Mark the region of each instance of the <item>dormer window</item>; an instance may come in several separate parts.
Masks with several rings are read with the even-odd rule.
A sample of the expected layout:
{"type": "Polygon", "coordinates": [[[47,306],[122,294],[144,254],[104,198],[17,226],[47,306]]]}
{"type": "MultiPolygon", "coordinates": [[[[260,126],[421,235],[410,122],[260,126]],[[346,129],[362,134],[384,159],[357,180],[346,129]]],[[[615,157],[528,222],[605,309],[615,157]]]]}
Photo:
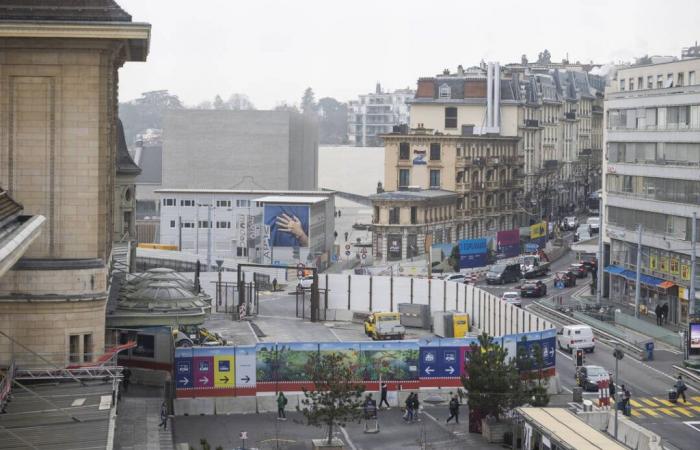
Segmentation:
{"type": "Polygon", "coordinates": [[[450,87],[446,84],[442,84],[439,89],[439,98],[443,99],[447,99],[451,98],[451,91],[450,87]]]}

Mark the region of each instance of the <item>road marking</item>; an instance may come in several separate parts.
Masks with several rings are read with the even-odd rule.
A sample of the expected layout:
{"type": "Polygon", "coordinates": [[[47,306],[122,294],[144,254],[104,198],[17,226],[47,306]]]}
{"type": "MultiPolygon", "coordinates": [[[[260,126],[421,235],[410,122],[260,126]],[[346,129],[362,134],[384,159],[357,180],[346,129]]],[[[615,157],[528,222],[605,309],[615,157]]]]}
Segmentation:
{"type": "Polygon", "coordinates": [[[669,409],[667,408],[659,408],[658,410],[670,416],[675,417],[680,417],[677,415],[669,409]]]}
{"type": "MultiPolygon", "coordinates": [[[[638,410],[643,412],[653,417],[658,417],[659,415],[657,412],[652,409],[648,408],[638,408],[638,410]]],[[[633,412],[636,410],[632,410],[633,412]]]]}
{"type": "Polygon", "coordinates": [[[340,342],[342,342],[342,340],[335,332],[332,327],[327,327],[331,332],[336,339],[340,342]]]}
{"type": "Polygon", "coordinates": [[[675,404],[667,400],[660,399],[657,397],[653,397],[653,399],[665,406],[671,407],[675,406],[673,405],[675,404]]]}
{"type": "Polygon", "coordinates": [[[256,343],[260,343],[260,341],[257,335],[254,330],[250,321],[247,321],[249,328],[254,337],[256,341],[256,343]]]}
{"type": "Polygon", "coordinates": [[[699,431],[700,433],[700,422],[696,421],[685,421],[687,422],[682,422],[692,428],[696,431],[699,431]]]}
{"type": "Polygon", "coordinates": [[[354,444],[350,438],[348,433],[347,432],[343,426],[339,427],[346,440],[348,444],[352,450],[357,450],[356,446],[354,444]]]}
{"type": "Polygon", "coordinates": [[[691,396],[693,397],[689,397],[693,400],[699,403],[700,403],[700,396],[691,396]]]}
{"type": "Polygon", "coordinates": [[[557,352],[566,358],[572,361],[573,361],[573,357],[570,356],[566,354],[562,351],[561,350],[557,350],[557,352]]]}
{"type": "MultiPolygon", "coordinates": [[[[637,407],[642,407],[642,405],[638,402],[634,400],[630,399],[630,402],[632,406],[637,407]]],[[[652,404],[652,406],[657,406],[659,405],[652,404]]]]}
{"type": "Polygon", "coordinates": [[[642,417],[642,415],[634,409],[632,409],[631,412],[632,415],[636,417],[642,417]]]}
{"type": "Polygon", "coordinates": [[[655,403],[655,402],[650,399],[644,398],[642,398],[641,401],[642,401],[650,406],[655,407],[659,407],[659,405],[655,403]]]}
{"type": "Polygon", "coordinates": [[[572,393],[574,392],[570,389],[562,385],[563,386],[561,386],[563,390],[567,391],[568,393],[572,393]]]}
{"type": "Polygon", "coordinates": [[[698,406],[690,406],[688,407],[698,412],[700,412],[700,407],[698,406]]]}
{"type": "Polygon", "coordinates": [[[689,411],[685,408],[681,407],[676,407],[672,409],[675,410],[673,411],[679,412],[684,415],[688,417],[694,417],[694,414],[689,411]]]}

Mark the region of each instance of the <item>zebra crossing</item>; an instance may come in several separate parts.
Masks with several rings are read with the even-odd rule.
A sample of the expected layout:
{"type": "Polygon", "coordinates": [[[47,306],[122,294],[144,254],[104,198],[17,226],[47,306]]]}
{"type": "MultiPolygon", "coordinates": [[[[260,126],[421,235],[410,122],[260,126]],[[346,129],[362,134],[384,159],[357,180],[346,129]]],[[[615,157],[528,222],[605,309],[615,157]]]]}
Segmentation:
{"type": "Polygon", "coordinates": [[[634,399],[630,399],[631,409],[631,413],[633,417],[642,418],[653,418],[667,416],[682,419],[691,418],[700,416],[700,396],[687,396],[687,404],[680,400],[675,404],[660,396],[644,397],[634,399]]]}

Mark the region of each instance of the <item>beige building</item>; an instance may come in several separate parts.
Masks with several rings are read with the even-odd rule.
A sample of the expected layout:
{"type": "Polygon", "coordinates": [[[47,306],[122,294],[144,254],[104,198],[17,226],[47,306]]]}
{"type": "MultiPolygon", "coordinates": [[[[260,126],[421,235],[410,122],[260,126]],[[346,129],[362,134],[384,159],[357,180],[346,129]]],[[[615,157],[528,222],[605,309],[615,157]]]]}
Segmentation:
{"type": "Polygon", "coordinates": [[[457,202],[459,197],[456,193],[437,189],[427,190],[411,189],[395,192],[383,192],[370,196],[373,206],[373,255],[376,260],[393,261],[408,259],[425,254],[425,243],[427,235],[431,237],[431,242],[435,244],[455,242],[457,221],[457,202]]]}
{"type": "Polygon", "coordinates": [[[52,1],[28,0],[13,5],[0,4],[0,187],[24,208],[24,214],[45,217],[44,228],[14,266],[0,278],[0,327],[10,338],[0,337],[0,365],[14,358],[20,362],[37,361],[34,351],[57,364],[89,361],[104,351],[105,312],[113,238],[118,230],[114,230],[117,144],[118,69],[127,61],[145,61],[148,51],[151,25],[137,23],[112,0],[92,1],[89,8],[77,1],[58,9],[52,1]]]}

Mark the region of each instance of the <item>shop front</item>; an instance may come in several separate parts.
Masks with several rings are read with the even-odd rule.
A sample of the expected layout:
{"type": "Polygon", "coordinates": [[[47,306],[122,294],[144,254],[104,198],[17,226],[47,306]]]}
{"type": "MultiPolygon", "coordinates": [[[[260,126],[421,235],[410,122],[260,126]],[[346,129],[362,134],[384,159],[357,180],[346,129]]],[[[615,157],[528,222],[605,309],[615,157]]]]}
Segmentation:
{"type": "MultiPolygon", "coordinates": [[[[668,323],[678,324],[687,318],[687,302],[684,316],[678,293],[678,286],[673,282],[641,273],[640,278],[640,297],[639,301],[640,315],[649,314],[654,312],[657,306],[668,305],[668,323]]],[[[636,272],[619,266],[612,265],[605,268],[605,272],[610,274],[610,299],[614,302],[628,306],[634,309],[635,301],[636,272]]]]}

